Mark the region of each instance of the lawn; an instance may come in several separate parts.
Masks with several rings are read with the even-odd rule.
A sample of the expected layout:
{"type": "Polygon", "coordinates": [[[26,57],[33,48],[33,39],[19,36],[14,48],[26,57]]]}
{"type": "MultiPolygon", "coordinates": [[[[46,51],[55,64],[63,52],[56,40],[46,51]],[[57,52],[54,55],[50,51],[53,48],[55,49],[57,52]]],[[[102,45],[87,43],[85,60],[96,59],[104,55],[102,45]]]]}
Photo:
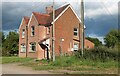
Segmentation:
{"type": "Polygon", "coordinates": [[[0,57],[0,64],[15,63],[23,63],[28,62],[34,59],[30,58],[21,58],[13,56],[14,57],[0,57]]]}
{"type": "Polygon", "coordinates": [[[54,62],[50,61],[49,64],[47,60],[40,60],[36,61],[36,60],[31,58],[27,58],[11,57],[2,57],[2,62],[1,62],[2,64],[13,63],[21,63],[18,65],[22,66],[26,66],[31,67],[35,70],[48,70],[54,72],[58,72],[58,74],[61,70],[64,73],[74,73],[72,74],[77,73],[77,74],[81,73],[79,74],[86,73],[84,74],[89,73],[87,74],[91,73],[89,74],[98,73],[96,74],[100,73],[104,73],[102,74],[106,73],[104,74],[109,73],[116,74],[118,69],[118,62],[113,60],[104,62],[98,61],[94,61],[87,59],[77,59],[73,56],[70,56],[66,57],[56,57],[56,61],[54,62]],[[64,71],[67,70],[67,72],[64,71]]]}

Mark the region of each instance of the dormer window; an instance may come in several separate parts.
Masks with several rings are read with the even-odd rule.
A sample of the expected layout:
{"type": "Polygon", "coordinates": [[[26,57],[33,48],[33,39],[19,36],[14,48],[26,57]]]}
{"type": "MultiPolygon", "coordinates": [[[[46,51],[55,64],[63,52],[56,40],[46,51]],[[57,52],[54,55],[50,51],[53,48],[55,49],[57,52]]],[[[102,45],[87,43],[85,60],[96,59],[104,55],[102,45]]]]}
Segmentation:
{"type": "Polygon", "coordinates": [[[35,34],[35,27],[33,25],[31,28],[31,36],[34,36],[35,34]]]}
{"type": "Polygon", "coordinates": [[[74,36],[78,36],[78,28],[74,28],[74,36]]]}
{"type": "Polygon", "coordinates": [[[22,38],[25,38],[25,29],[22,29],[22,38]]]}

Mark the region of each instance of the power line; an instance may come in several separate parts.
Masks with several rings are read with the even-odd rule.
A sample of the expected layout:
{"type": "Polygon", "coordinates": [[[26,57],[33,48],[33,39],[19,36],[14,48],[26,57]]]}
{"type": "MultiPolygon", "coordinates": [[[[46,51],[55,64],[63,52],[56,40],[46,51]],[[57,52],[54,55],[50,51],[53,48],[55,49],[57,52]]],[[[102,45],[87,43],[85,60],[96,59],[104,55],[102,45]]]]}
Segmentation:
{"type": "Polygon", "coordinates": [[[107,7],[106,7],[104,2],[101,1],[102,6],[101,4],[101,6],[105,9],[106,12],[107,10],[108,15],[110,15],[114,21],[115,20],[117,19],[115,18],[114,17],[107,7]]]}

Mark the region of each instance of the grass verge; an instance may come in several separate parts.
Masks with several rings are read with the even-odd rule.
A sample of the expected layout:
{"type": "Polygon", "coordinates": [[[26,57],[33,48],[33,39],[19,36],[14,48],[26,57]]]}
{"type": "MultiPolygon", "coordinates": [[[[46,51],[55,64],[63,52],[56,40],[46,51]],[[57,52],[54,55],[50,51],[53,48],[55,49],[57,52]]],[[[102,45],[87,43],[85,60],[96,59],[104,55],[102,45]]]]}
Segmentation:
{"type": "Polygon", "coordinates": [[[1,57],[2,60],[0,60],[0,64],[15,63],[23,63],[28,62],[32,60],[32,58],[25,58],[13,57],[1,57]]]}
{"type": "MultiPolygon", "coordinates": [[[[115,69],[110,71],[114,71],[113,73],[117,72],[113,70],[117,70],[118,68],[118,62],[113,60],[104,62],[98,61],[93,61],[89,59],[79,59],[73,56],[69,56],[67,57],[56,57],[56,61],[54,62],[50,61],[48,64],[47,60],[45,60],[35,61],[34,59],[30,58],[26,58],[10,57],[2,57],[2,64],[11,63],[22,63],[19,65],[31,67],[35,70],[53,70],[53,72],[60,70],[67,70],[71,72],[72,71],[77,71],[81,73],[84,72],[82,73],[86,72],[91,73],[89,72],[93,73],[92,72],[94,73],[95,71],[104,73],[105,72],[107,71],[107,73],[112,73],[108,71],[110,70],[108,69],[115,69]]],[[[70,72],[66,72],[64,73],[68,73],[70,72]]]]}

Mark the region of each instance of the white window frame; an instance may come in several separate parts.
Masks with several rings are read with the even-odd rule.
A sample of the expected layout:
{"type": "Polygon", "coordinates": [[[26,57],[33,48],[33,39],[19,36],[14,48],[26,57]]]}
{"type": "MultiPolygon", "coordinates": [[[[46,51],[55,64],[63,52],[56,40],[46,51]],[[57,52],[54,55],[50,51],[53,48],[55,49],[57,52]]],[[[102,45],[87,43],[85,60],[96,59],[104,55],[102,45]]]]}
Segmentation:
{"type": "Polygon", "coordinates": [[[25,29],[22,29],[22,38],[25,38],[25,29]]]}
{"type": "Polygon", "coordinates": [[[34,36],[35,34],[35,26],[31,26],[31,36],[34,36]],[[34,29],[33,30],[33,28],[34,28],[34,29]],[[33,35],[33,33],[34,33],[34,34],[33,35]]]}
{"type": "Polygon", "coordinates": [[[26,52],[26,45],[25,44],[21,44],[21,52],[26,52]]]}
{"type": "Polygon", "coordinates": [[[78,29],[79,28],[73,28],[75,29],[72,31],[74,31],[74,36],[79,36],[78,35],[78,29]],[[77,34],[77,35],[75,35],[75,32],[77,34]],[[76,29],[77,29],[77,31],[75,30],[76,29]]]}
{"type": "Polygon", "coordinates": [[[36,43],[30,43],[30,52],[35,52],[36,50],[36,43]],[[33,49],[34,47],[34,51],[33,49]]]}
{"type": "Polygon", "coordinates": [[[78,43],[74,43],[73,48],[74,51],[76,51],[80,48],[79,47],[78,43]]]}

